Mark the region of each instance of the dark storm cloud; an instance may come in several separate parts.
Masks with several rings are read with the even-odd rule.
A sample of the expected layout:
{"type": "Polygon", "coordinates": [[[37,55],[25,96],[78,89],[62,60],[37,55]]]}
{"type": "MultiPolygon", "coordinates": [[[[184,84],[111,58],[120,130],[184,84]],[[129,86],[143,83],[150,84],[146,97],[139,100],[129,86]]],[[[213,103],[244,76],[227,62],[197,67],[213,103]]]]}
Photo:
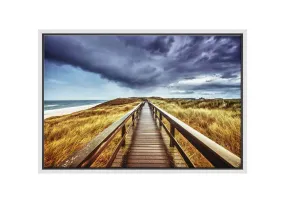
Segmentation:
{"type": "Polygon", "coordinates": [[[119,36],[119,40],[120,39],[127,45],[141,48],[146,50],[154,54],[164,54],[168,53],[169,49],[170,49],[172,44],[174,41],[174,37],[172,36],[143,36],[145,37],[137,36],[119,36]]]}
{"type": "Polygon", "coordinates": [[[232,89],[239,89],[240,87],[240,85],[238,84],[223,84],[215,83],[217,84],[213,83],[211,84],[205,83],[207,84],[203,84],[192,87],[191,86],[187,87],[187,86],[182,89],[187,90],[215,90],[232,89]]]}
{"type": "MultiPolygon", "coordinates": [[[[205,75],[213,75],[224,80],[228,80],[240,78],[241,60],[240,50],[241,46],[240,37],[236,36],[227,37],[221,36],[153,36],[149,35],[145,36],[71,36],[59,36],[53,35],[51,36],[45,36],[45,59],[60,64],[68,64],[90,72],[96,73],[109,80],[124,86],[137,89],[142,88],[167,86],[172,83],[182,80],[193,80],[205,75]]],[[[175,89],[185,90],[186,93],[195,90],[231,89],[233,85],[240,86],[236,84],[219,83],[219,80],[213,83],[209,79],[206,85],[198,83],[194,86],[181,85],[171,87],[175,89]]]]}
{"type": "Polygon", "coordinates": [[[220,77],[223,78],[234,78],[238,77],[238,75],[232,72],[226,72],[220,77]]]}
{"type": "Polygon", "coordinates": [[[191,80],[195,79],[195,77],[191,76],[187,77],[184,77],[184,79],[191,80]]]}

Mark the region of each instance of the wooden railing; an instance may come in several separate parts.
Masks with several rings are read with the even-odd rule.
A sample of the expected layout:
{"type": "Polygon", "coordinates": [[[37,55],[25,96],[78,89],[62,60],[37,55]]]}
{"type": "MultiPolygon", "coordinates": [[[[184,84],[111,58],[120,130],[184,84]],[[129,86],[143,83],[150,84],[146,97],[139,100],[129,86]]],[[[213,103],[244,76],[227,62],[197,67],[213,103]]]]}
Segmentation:
{"type": "MultiPolygon", "coordinates": [[[[185,137],[207,160],[211,162],[214,167],[221,168],[241,168],[241,159],[237,156],[199,132],[195,130],[175,117],[156,106],[149,101],[146,101],[150,107],[154,118],[158,120],[158,124],[161,129],[162,126],[170,138],[170,147],[176,147],[186,163],[190,168],[194,167],[193,163],[190,160],[183,149],[175,138],[175,130],[179,131],[181,135],[185,137]],[[168,129],[163,121],[163,117],[170,123],[170,129],[168,129]]],[[[64,161],[60,166],[62,168],[86,168],[91,166],[101,153],[102,151],[106,149],[108,145],[121,130],[121,137],[107,163],[106,168],[111,167],[112,164],[120,148],[125,145],[125,138],[139,118],[140,112],[145,102],[142,102],[118,120],[99,134],[83,148],[64,161]],[[127,129],[127,123],[131,118],[131,123],[127,129]]]]}
{"type": "Polygon", "coordinates": [[[175,138],[175,129],[179,131],[181,135],[185,137],[208,161],[210,161],[213,166],[219,168],[241,168],[241,159],[237,156],[199,132],[189,126],[175,117],[156,106],[149,101],[148,103],[155,119],[158,119],[159,124],[160,128],[162,126],[170,138],[170,148],[175,146],[189,167],[194,167],[194,166],[184,151],[175,138]],[[163,116],[170,124],[170,130],[168,130],[166,126],[162,120],[163,116]]]}
{"type": "Polygon", "coordinates": [[[125,138],[126,136],[134,125],[136,121],[139,117],[140,112],[145,102],[142,102],[130,111],[117,121],[103,131],[99,134],[81,150],[75,153],[61,164],[61,168],[86,168],[91,166],[96,159],[101,153],[104,150],[117,134],[121,130],[121,138],[117,145],[116,145],[115,149],[113,153],[109,159],[106,167],[110,167],[112,164],[117,154],[120,149],[125,143],[125,138]],[[126,130],[126,124],[131,117],[132,119],[130,126],[126,130]]]}

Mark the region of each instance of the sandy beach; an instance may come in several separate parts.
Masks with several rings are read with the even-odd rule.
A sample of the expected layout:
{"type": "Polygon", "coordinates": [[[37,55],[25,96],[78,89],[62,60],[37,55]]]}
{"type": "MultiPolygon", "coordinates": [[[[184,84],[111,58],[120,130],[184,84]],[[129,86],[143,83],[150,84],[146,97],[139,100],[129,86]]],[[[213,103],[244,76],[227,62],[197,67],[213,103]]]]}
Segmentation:
{"type": "Polygon", "coordinates": [[[73,113],[79,111],[84,110],[98,105],[101,103],[97,103],[97,104],[86,105],[73,107],[70,107],[58,109],[48,110],[44,111],[44,119],[54,116],[59,116],[73,113]]]}

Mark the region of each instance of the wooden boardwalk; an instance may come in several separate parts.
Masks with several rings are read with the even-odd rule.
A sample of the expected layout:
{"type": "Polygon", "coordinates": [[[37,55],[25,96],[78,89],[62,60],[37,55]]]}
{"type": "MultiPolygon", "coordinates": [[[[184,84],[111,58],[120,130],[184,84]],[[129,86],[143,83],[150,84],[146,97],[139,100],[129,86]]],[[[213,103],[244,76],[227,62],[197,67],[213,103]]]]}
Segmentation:
{"type": "Polygon", "coordinates": [[[170,168],[194,168],[195,166],[190,159],[192,155],[187,154],[177,140],[178,136],[182,136],[192,144],[215,168],[242,168],[241,158],[216,143],[215,142],[167,112],[147,100],[143,101],[122,117],[100,133],[82,149],[76,152],[61,163],[61,168],[89,168],[105,149],[119,132],[121,137],[114,148],[112,153],[106,165],[106,168],[170,168]]]}
{"type": "Polygon", "coordinates": [[[153,117],[152,113],[150,109],[149,105],[144,105],[141,112],[139,119],[134,128],[132,132],[126,139],[126,144],[125,148],[121,149],[118,154],[111,167],[136,168],[171,168],[179,166],[180,167],[187,167],[187,166],[177,150],[174,149],[167,146],[167,142],[169,146],[169,139],[165,138],[168,137],[162,133],[153,117]]]}
{"type": "Polygon", "coordinates": [[[134,131],[133,136],[133,141],[130,148],[129,152],[127,156],[127,160],[126,167],[133,167],[137,168],[146,167],[165,167],[170,168],[170,163],[169,158],[160,133],[155,123],[148,105],[144,105],[143,109],[142,109],[139,121],[134,131]]]}

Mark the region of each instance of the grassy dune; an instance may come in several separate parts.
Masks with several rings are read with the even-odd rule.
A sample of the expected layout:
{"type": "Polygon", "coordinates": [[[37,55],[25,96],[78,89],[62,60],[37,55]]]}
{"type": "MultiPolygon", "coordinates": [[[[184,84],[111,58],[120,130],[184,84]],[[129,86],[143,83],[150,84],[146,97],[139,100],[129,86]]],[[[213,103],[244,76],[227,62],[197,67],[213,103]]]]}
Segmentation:
{"type": "MultiPolygon", "coordinates": [[[[44,120],[44,167],[58,167],[60,163],[76,151],[81,149],[97,135],[110,125],[136,106],[142,101],[136,98],[131,98],[127,99],[115,99],[92,108],[64,116],[51,117],[44,120]]],[[[184,122],[224,147],[239,156],[241,151],[240,135],[241,119],[241,104],[240,100],[225,100],[221,99],[215,100],[196,100],[174,99],[149,98],[149,100],[166,111],[184,122]]],[[[212,165],[181,135],[177,131],[175,136],[196,167],[212,167],[212,165]]],[[[120,139],[120,133],[118,133],[108,146],[90,167],[105,167],[106,164],[120,139]]],[[[169,129],[169,123],[164,119],[164,122],[169,129]]],[[[131,123],[128,121],[127,126],[131,123]]]]}
{"type": "MultiPolygon", "coordinates": [[[[76,151],[81,149],[97,135],[102,131],[129,111],[139,104],[140,100],[134,98],[132,99],[117,99],[109,101],[92,108],[71,114],[67,115],[48,118],[44,120],[44,167],[56,167],[69,156],[76,151]]],[[[105,163],[109,152],[108,152],[99,157],[99,161],[97,164],[100,166],[105,163]]],[[[116,145],[116,143],[111,143],[111,147],[116,145]]],[[[114,139],[115,142],[119,139],[114,139]]]]}
{"type": "MultiPolygon", "coordinates": [[[[231,100],[225,100],[221,99],[213,100],[196,100],[174,99],[170,99],[152,98],[150,101],[184,122],[190,126],[237,155],[240,156],[241,150],[240,136],[241,128],[241,103],[239,99],[231,100]]],[[[213,167],[185,138],[176,131],[176,137],[178,141],[185,150],[196,167],[213,167]]],[[[164,123],[169,127],[169,123],[165,120],[164,123]]]]}

